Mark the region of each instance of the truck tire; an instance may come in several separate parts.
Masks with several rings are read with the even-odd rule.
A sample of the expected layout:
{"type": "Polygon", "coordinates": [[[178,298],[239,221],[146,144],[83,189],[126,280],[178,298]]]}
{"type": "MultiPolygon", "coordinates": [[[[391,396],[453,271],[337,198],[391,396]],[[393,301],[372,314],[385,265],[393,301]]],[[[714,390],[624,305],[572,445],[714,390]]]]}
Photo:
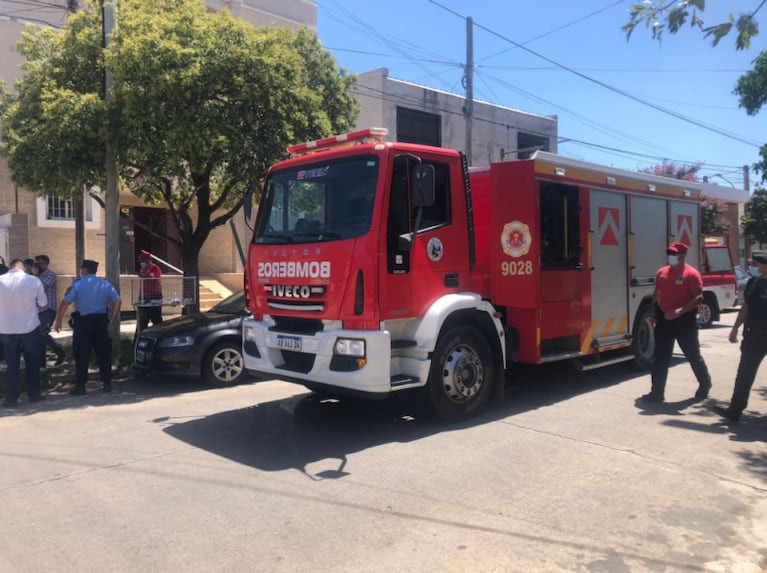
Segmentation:
{"type": "Polygon", "coordinates": [[[637,313],[634,324],[632,339],[632,349],[636,363],[640,369],[647,371],[653,367],[655,360],[655,344],[653,320],[654,320],[654,311],[651,304],[643,304],[637,313]]]}
{"type": "Polygon", "coordinates": [[[465,419],[477,413],[488,400],[491,395],[494,378],[494,365],[490,347],[484,335],[474,327],[461,325],[452,327],[440,337],[433,354],[432,362],[426,389],[431,408],[435,415],[443,420],[452,422],[465,419]]]}
{"type": "Polygon", "coordinates": [[[697,321],[699,328],[703,329],[705,328],[709,328],[714,322],[717,310],[715,299],[707,294],[704,297],[702,302],[699,306],[697,317],[697,321]]]}

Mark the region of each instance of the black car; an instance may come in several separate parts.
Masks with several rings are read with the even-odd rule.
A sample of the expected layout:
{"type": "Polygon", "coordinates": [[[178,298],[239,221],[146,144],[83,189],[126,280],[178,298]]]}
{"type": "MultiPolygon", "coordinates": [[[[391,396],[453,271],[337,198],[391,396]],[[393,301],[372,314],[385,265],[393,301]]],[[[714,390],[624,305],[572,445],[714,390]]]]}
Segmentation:
{"type": "Polygon", "coordinates": [[[134,367],[143,372],[191,375],[199,375],[209,383],[220,386],[238,384],[246,373],[243,359],[241,322],[249,314],[245,307],[244,293],[240,292],[225,299],[206,312],[181,316],[143,330],[138,336],[134,345],[134,367]]]}

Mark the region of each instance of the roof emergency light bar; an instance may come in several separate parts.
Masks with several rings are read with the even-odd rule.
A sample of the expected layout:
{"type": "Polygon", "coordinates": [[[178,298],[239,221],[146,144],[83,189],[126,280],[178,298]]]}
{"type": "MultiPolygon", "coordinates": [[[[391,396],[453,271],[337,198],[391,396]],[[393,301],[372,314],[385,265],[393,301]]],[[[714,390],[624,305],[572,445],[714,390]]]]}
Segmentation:
{"type": "Polygon", "coordinates": [[[288,147],[288,151],[292,156],[297,156],[324,151],[335,148],[353,145],[359,145],[367,143],[381,142],[388,133],[388,129],[379,127],[375,127],[304,143],[288,147]]]}

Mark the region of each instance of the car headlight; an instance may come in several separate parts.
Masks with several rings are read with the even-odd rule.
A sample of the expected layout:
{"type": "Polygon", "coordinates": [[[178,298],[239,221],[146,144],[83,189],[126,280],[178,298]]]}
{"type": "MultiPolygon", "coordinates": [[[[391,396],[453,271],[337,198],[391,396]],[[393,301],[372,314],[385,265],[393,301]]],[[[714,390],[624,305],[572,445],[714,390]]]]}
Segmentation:
{"type": "Polygon", "coordinates": [[[178,336],[174,336],[162,339],[159,343],[157,347],[164,348],[171,348],[189,346],[193,345],[194,341],[194,337],[189,335],[182,335],[178,336]]]}
{"type": "Polygon", "coordinates": [[[245,325],[243,331],[243,335],[245,340],[250,341],[254,341],[256,337],[255,332],[255,327],[250,325],[245,325]]]}
{"type": "Polygon", "coordinates": [[[361,339],[338,338],[335,343],[334,352],[336,355],[357,357],[366,357],[366,345],[365,340],[361,339]]]}

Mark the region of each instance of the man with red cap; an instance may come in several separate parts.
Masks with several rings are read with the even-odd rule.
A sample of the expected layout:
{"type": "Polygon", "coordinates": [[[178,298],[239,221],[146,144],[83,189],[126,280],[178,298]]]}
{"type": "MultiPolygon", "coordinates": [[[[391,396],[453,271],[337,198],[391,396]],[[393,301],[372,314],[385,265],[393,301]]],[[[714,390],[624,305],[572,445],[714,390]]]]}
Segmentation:
{"type": "Polygon", "coordinates": [[[696,317],[698,305],[702,300],[702,278],[698,270],[684,262],[689,248],[684,242],[674,242],[667,249],[668,265],[660,268],[657,273],[653,298],[655,313],[655,361],[651,376],[652,383],[651,392],[641,397],[642,402],[663,402],[668,370],[676,341],[690,363],[699,385],[694,398],[701,400],[707,398],[712,385],[706,363],[701,355],[696,317]]]}
{"type": "Polygon", "coordinates": [[[162,301],[163,299],[161,282],[162,272],[159,266],[152,261],[151,253],[142,249],[138,257],[140,268],[139,273],[140,281],[139,318],[139,331],[144,330],[148,325],[150,320],[155,325],[162,323],[162,301]]]}

